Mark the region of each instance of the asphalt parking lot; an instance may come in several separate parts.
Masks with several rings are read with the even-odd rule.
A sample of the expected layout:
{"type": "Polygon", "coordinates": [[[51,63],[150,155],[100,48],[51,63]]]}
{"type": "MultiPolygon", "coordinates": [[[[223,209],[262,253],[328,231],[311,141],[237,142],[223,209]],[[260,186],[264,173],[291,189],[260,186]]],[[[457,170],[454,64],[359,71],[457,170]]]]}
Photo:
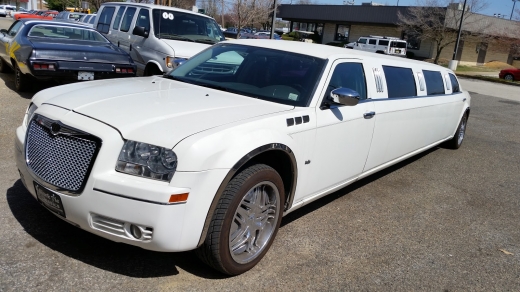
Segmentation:
{"type": "MultiPolygon", "coordinates": [[[[24,112],[35,92],[19,94],[14,91],[13,75],[0,73],[0,237],[0,291],[82,291],[241,291],[313,291],[317,290],[386,291],[520,291],[520,126],[520,88],[481,81],[461,80],[462,86],[472,94],[472,106],[465,141],[460,149],[455,151],[437,147],[334,193],[286,216],[274,244],[260,264],[245,274],[230,278],[218,274],[199,261],[193,253],[157,253],[105,240],[62,221],[38,204],[20,182],[14,160],[14,130],[21,124],[24,112]]],[[[6,28],[11,20],[0,18],[0,28],[6,28]]],[[[37,91],[52,85],[43,83],[38,85],[37,91]]]]}

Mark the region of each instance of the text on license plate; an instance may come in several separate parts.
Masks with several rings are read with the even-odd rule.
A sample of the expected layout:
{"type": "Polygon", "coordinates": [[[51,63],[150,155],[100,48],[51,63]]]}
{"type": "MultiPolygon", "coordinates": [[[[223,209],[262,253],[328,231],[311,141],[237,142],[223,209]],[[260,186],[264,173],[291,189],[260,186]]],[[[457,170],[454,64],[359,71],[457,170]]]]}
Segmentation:
{"type": "Polygon", "coordinates": [[[65,218],[66,217],[64,208],[61,199],[59,195],[51,191],[44,188],[38,184],[34,182],[38,201],[44,206],[51,211],[65,218]]]}
{"type": "Polygon", "coordinates": [[[79,71],[78,74],[78,80],[94,80],[94,72],[79,71]]]}

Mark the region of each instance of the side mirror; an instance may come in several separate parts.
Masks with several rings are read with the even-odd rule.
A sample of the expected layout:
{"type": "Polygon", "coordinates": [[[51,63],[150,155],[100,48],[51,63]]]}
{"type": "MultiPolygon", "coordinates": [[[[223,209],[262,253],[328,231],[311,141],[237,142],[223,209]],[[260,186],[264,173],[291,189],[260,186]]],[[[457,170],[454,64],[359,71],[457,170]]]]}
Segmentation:
{"type": "Polygon", "coordinates": [[[1,33],[5,35],[7,35],[7,30],[5,29],[0,29],[0,33],[1,33]]]}
{"type": "Polygon", "coordinates": [[[334,103],[349,106],[354,106],[358,104],[360,97],[359,93],[357,91],[347,88],[338,88],[331,91],[330,94],[331,101],[334,103]]]}
{"type": "Polygon", "coordinates": [[[149,33],[144,27],[139,26],[135,26],[133,32],[131,32],[135,35],[141,36],[148,39],[149,33]]]}

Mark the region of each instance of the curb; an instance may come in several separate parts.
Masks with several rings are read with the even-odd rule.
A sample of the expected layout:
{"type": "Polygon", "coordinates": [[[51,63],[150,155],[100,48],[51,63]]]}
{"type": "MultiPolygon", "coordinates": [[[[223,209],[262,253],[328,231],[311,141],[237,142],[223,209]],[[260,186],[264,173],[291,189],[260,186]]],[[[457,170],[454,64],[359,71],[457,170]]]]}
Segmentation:
{"type": "Polygon", "coordinates": [[[470,79],[474,79],[492,82],[497,83],[514,86],[520,87],[520,83],[518,82],[512,82],[497,78],[493,77],[482,76],[478,75],[474,75],[458,74],[456,72],[457,77],[467,78],[470,79]]]}

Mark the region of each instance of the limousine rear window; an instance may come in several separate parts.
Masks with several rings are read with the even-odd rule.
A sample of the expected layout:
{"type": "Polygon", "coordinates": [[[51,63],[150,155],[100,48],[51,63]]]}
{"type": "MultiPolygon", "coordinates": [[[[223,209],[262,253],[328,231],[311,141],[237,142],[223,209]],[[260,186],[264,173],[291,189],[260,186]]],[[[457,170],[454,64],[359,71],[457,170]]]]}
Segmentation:
{"type": "Polygon", "coordinates": [[[383,66],[388,92],[388,98],[396,98],[417,96],[417,92],[416,87],[413,71],[409,68],[396,67],[388,66],[383,66]]]}
{"type": "Polygon", "coordinates": [[[444,89],[444,85],[441,73],[437,71],[422,70],[425,78],[427,90],[427,95],[432,95],[443,94],[445,93],[444,89]]]}
{"type": "Polygon", "coordinates": [[[454,74],[449,73],[451,74],[449,74],[453,90],[452,91],[453,93],[458,92],[460,92],[460,87],[457,79],[454,74]]]}

